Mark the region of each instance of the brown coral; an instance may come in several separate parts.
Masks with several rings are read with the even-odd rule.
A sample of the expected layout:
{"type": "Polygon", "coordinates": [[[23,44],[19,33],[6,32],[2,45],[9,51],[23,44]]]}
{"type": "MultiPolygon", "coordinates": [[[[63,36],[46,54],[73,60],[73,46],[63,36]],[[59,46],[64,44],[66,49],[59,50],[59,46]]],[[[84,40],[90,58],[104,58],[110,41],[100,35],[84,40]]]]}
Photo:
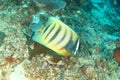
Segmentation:
{"type": "Polygon", "coordinates": [[[120,62],[120,47],[118,48],[116,48],[114,52],[114,57],[117,62],[120,62]]]}

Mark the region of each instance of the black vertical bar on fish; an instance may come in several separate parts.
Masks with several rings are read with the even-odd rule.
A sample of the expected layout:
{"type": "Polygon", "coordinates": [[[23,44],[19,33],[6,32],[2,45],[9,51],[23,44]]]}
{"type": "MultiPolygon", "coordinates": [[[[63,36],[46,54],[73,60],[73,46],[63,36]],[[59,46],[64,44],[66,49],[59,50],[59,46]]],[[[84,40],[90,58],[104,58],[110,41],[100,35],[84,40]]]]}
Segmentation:
{"type": "Polygon", "coordinates": [[[49,33],[48,30],[50,27],[45,31],[48,32],[48,34],[46,34],[45,38],[45,40],[52,31],[53,29],[54,31],[55,26],[55,24],[49,31],[49,33]]]}
{"type": "Polygon", "coordinates": [[[61,29],[61,27],[59,27],[55,33],[49,41],[50,42],[55,39],[58,35],[61,29]]]}

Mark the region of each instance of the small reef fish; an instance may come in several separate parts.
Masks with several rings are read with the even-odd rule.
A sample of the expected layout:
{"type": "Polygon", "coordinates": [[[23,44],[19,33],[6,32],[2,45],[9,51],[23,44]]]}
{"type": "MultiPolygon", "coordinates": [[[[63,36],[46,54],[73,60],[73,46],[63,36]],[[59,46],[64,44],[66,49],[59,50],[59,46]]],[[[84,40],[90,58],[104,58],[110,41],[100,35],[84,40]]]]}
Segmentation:
{"type": "Polygon", "coordinates": [[[54,10],[58,10],[65,7],[66,6],[66,2],[62,0],[34,0],[32,1],[39,5],[44,5],[42,6],[46,7],[46,9],[51,11],[54,10]]]}
{"type": "Polygon", "coordinates": [[[33,32],[32,39],[33,40],[38,43],[52,50],[58,54],[58,55],[65,56],[72,56],[77,55],[80,48],[80,42],[78,38],[78,35],[69,27],[61,21],[58,19],[53,17],[49,17],[48,21],[44,24],[46,25],[38,25],[38,28],[34,27],[36,28],[35,30],[33,26],[33,28],[34,34],[33,32]]]}

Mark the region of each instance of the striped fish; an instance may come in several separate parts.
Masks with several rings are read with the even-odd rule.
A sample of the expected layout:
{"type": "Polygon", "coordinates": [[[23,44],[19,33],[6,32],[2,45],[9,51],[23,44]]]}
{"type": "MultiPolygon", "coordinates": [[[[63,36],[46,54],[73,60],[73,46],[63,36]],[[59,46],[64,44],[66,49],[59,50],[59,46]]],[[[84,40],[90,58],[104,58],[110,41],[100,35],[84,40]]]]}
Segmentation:
{"type": "Polygon", "coordinates": [[[46,23],[45,25],[40,25],[38,29],[36,30],[32,36],[32,39],[36,42],[52,50],[60,55],[65,56],[77,55],[79,47],[80,47],[80,43],[77,35],[72,29],[65,24],[59,20],[53,17],[50,17],[46,23]]]}

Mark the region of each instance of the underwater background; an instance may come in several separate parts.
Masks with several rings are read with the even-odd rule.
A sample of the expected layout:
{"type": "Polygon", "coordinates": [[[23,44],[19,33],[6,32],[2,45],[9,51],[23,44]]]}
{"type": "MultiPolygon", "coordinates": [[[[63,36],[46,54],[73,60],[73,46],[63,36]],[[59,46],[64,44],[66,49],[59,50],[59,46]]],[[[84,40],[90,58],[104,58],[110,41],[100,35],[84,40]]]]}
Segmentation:
{"type": "Polygon", "coordinates": [[[120,80],[120,0],[0,0],[0,80],[120,80]],[[60,41],[61,45],[57,44],[54,44],[54,40],[56,41],[60,41]],[[50,43],[48,43],[50,39],[50,43]],[[45,39],[42,38],[45,37],[45,39]],[[53,44],[52,42],[53,39],[53,44]],[[59,48],[61,49],[56,49],[59,48]]]}

